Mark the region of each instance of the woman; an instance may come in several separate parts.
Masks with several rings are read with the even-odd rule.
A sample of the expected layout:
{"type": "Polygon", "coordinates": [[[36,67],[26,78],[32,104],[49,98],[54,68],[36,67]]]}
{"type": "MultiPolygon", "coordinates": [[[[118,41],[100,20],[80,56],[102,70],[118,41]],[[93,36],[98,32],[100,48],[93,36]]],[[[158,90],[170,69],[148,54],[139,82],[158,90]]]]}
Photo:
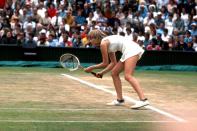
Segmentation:
{"type": "Polygon", "coordinates": [[[124,104],[124,101],[122,93],[122,87],[121,80],[119,76],[119,75],[124,69],[124,74],[125,78],[131,85],[137,93],[140,99],[141,100],[134,105],[130,107],[134,109],[149,105],[147,98],[146,99],[139,83],[133,76],[134,71],[137,62],[143,53],[144,51],[138,44],[130,40],[126,39],[123,36],[117,35],[106,36],[106,34],[99,30],[92,30],[89,34],[88,38],[92,45],[96,47],[100,47],[100,48],[102,55],[102,62],[99,64],[95,65],[85,68],[86,73],[87,72],[91,72],[93,69],[104,68],[104,69],[97,73],[97,77],[103,76],[105,74],[111,70],[111,74],[115,88],[117,95],[117,99],[111,102],[112,103],[107,103],[107,105],[120,105],[124,104]],[[115,53],[116,51],[120,51],[122,52],[122,56],[119,62],[117,62],[115,53]]]}

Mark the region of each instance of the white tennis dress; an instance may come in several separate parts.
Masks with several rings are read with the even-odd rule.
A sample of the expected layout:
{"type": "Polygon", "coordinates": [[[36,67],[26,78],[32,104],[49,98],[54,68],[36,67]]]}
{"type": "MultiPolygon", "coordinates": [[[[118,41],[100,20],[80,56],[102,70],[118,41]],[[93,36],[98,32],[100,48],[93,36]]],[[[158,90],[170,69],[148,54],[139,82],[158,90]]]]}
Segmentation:
{"type": "Polygon", "coordinates": [[[144,52],[144,51],[138,44],[133,41],[131,41],[131,40],[124,37],[125,36],[115,35],[110,35],[112,36],[108,36],[102,39],[102,41],[107,40],[110,42],[108,49],[108,52],[115,52],[119,51],[122,52],[122,57],[121,55],[120,61],[123,62],[127,59],[138,54],[140,59],[141,57],[144,52]]]}

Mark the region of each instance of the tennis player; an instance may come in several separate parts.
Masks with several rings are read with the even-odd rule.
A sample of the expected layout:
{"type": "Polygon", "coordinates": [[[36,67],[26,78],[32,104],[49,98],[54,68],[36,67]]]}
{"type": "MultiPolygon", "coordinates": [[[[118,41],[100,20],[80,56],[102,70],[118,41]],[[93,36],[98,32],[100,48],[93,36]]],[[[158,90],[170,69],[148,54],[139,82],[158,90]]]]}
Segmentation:
{"type": "Polygon", "coordinates": [[[150,104],[149,103],[147,99],[144,95],[144,93],[139,83],[135,77],[133,76],[137,61],[140,59],[144,51],[138,44],[134,42],[129,39],[127,39],[123,36],[117,35],[112,35],[108,36],[103,32],[100,30],[93,30],[89,32],[88,37],[89,41],[95,46],[100,48],[102,56],[102,62],[99,64],[93,65],[88,67],[84,69],[86,72],[91,72],[92,70],[101,68],[104,69],[99,72],[97,72],[97,77],[102,76],[111,70],[111,74],[115,88],[117,95],[117,99],[109,103],[106,104],[109,105],[113,105],[117,106],[119,105],[123,105],[125,101],[124,100],[122,93],[122,87],[121,80],[119,74],[124,70],[124,74],[125,80],[129,82],[132,87],[133,87],[140,99],[136,104],[131,106],[132,109],[136,109],[150,104]],[[117,63],[116,55],[114,54],[118,51],[122,52],[122,55],[119,61],[117,63]]]}

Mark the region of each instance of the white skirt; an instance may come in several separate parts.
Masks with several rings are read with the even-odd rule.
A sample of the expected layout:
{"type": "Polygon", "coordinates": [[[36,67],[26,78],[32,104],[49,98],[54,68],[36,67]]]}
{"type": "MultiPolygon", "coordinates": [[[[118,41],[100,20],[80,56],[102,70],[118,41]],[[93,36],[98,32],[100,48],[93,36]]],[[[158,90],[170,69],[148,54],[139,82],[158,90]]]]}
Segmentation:
{"type": "Polygon", "coordinates": [[[123,62],[127,59],[136,55],[139,55],[139,59],[140,59],[144,52],[144,48],[143,50],[138,44],[134,43],[128,43],[127,45],[122,52],[122,57],[121,55],[120,61],[123,62]]]}

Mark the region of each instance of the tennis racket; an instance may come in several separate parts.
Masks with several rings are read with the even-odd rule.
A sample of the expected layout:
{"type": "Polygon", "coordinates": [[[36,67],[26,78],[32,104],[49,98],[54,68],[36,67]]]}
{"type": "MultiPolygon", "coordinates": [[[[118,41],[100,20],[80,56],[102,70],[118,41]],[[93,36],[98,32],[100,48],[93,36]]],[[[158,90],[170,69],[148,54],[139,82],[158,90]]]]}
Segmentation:
{"type": "MultiPolygon", "coordinates": [[[[80,61],[79,60],[75,55],[68,53],[64,54],[60,57],[60,60],[59,60],[62,67],[68,69],[70,71],[74,71],[78,69],[84,69],[84,67],[80,65],[80,61]]],[[[91,74],[98,78],[102,78],[102,75],[98,75],[94,72],[90,72],[91,74]]]]}

